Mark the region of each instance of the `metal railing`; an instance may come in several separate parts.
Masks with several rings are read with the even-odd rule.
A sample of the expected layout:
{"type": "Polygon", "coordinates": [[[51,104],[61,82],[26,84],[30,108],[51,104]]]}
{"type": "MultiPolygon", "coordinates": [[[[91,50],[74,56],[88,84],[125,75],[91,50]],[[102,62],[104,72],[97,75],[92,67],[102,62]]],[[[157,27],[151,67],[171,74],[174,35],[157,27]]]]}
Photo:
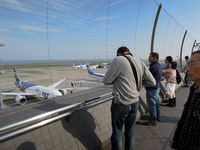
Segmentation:
{"type": "Polygon", "coordinates": [[[70,115],[76,111],[77,111],[90,108],[108,101],[114,98],[111,91],[108,93],[104,94],[94,98],[77,103],[51,111],[34,117],[11,124],[0,128],[1,135],[0,136],[0,141],[3,141],[7,139],[17,135],[28,131],[45,125],[62,118],[70,115]],[[54,115],[56,116],[51,116],[54,115]]]}

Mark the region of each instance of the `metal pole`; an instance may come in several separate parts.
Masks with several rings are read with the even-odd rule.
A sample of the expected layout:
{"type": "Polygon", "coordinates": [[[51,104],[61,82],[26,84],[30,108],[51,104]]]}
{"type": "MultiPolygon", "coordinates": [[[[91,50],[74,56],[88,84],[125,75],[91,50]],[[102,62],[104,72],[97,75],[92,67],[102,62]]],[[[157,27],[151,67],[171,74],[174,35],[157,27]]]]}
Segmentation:
{"type": "Polygon", "coordinates": [[[154,43],[155,33],[157,25],[157,24],[159,17],[162,6],[161,2],[157,11],[156,17],[154,23],[152,34],[151,43],[151,52],[153,52],[154,48],[154,43]]]}
{"type": "Polygon", "coordinates": [[[182,54],[184,41],[187,33],[187,29],[184,34],[181,46],[180,55],[180,60],[181,70],[182,72],[182,54]]]}
{"type": "Polygon", "coordinates": [[[196,40],[195,40],[192,47],[191,54],[192,55],[194,48],[196,44],[196,40]]]}
{"type": "Polygon", "coordinates": [[[1,87],[1,81],[0,83],[0,108],[2,111],[3,108],[3,104],[2,95],[1,92],[2,94],[1,87]]]}
{"type": "MultiPolygon", "coordinates": [[[[1,92],[2,94],[1,87],[1,80],[0,82],[0,108],[2,111],[3,108],[3,104],[2,95],[1,92]]],[[[0,47],[4,47],[5,45],[6,44],[1,44],[0,42],[0,47]]],[[[1,62],[0,61],[0,63],[1,63],[1,62]]]]}

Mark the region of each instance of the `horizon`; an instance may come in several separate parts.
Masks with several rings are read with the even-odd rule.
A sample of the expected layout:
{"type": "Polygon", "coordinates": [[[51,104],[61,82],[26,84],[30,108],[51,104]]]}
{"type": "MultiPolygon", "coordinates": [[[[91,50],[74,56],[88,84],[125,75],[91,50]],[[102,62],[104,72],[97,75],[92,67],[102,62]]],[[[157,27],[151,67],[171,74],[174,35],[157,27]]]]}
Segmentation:
{"type": "MultiPolygon", "coordinates": [[[[1,58],[0,65],[6,64],[4,65],[9,64],[7,65],[12,64],[22,64],[37,63],[48,63],[46,64],[51,63],[82,63],[95,62],[112,61],[112,59],[53,59],[49,60],[45,59],[41,59],[35,60],[36,59],[29,60],[31,59],[27,60],[2,60],[1,58]]],[[[148,64],[148,62],[149,64],[148,59],[141,59],[139,60],[144,61],[144,63],[148,64]]],[[[159,58],[159,62],[164,63],[165,59],[161,59],[161,61],[159,58]]],[[[180,60],[178,59],[173,60],[176,61],[179,63],[180,60]]],[[[182,60],[184,64],[185,61],[186,60],[182,60]]]]}

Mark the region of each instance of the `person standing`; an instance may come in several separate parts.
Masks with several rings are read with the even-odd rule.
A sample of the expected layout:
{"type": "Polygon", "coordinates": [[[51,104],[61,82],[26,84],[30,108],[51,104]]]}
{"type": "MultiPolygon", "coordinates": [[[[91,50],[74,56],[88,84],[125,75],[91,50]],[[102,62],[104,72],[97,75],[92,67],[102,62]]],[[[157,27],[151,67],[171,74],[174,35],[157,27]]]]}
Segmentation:
{"type": "Polygon", "coordinates": [[[177,124],[177,127],[174,134],[173,139],[170,143],[172,148],[179,150],[200,150],[200,51],[196,51],[194,52],[193,52],[189,61],[187,65],[186,70],[187,71],[190,78],[195,83],[190,87],[190,91],[188,99],[184,106],[184,108],[180,119],[177,124]]]}
{"type": "Polygon", "coordinates": [[[160,121],[160,105],[159,98],[160,86],[161,78],[163,73],[162,72],[162,68],[158,61],[159,59],[159,54],[155,52],[150,53],[150,54],[148,59],[150,63],[150,67],[149,70],[152,74],[156,81],[156,86],[154,86],[146,87],[146,96],[148,108],[150,115],[149,122],[146,123],[146,125],[151,126],[156,126],[156,122],[159,121],[160,121]]]}
{"type": "Polygon", "coordinates": [[[164,75],[166,79],[165,89],[167,93],[167,97],[169,98],[169,102],[168,106],[173,107],[177,106],[176,105],[176,98],[175,94],[176,84],[177,83],[176,78],[176,74],[177,62],[174,61],[169,64],[169,68],[165,70],[163,70],[164,75]]]}
{"type": "Polygon", "coordinates": [[[112,150],[122,150],[122,132],[123,124],[125,127],[125,150],[133,150],[134,142],[135,129],[136,119],[138,107],[139,95],[139,91],[142,87],[142,85],[149,85],[155,86],[156,83],[155,80],[144,63],[138,59],[134,58],[127,47],[120,47],[117,51],[117,57],[113,59],[111,64],[103,80],[104,84],[107,85],[113,84],[113,92],[114,98],[112,102],[111,108],[112,130],[111,142],[112,146],[112,150]],[[135,73],[133,73],[132,64],[135,68],[135,73]]]}
{"type": "Polygon", "coordinates": [[[168,69],[170,64],[173,60],[174,59],[170,56],[167,56],[165,59],[165,64],[167,65],[166,68],[163,69],[168,69]]]}
{"type": "MultiPolygon", "coordinates": [[[[189,87],[190,83],[190,79],[189,78],[187,70],[186,72],[186,68],[185,66],[184,73],[185,71],[185,75],[184,79],[185,85],[183,86],[188,87],[189,87]]],[[[187,66],[189,58],[188,56],[185,56],[186,66],[187,66]]]]}

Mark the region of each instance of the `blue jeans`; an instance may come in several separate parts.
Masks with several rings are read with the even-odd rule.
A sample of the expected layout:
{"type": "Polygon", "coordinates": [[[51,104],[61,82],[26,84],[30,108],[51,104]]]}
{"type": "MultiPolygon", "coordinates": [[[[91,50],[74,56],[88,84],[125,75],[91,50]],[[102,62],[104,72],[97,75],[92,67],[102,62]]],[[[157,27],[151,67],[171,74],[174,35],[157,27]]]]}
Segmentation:
{"type": "Polygon", "coordinates": [[[146,94],[148,109],[150,114],[150,118],[149,121],[153,123],[156,123],[157,120],[160,120],[160,106],[159,97],[158,95],[160,91],[160,88],[156,88],[158,89],[146,90],[146,94]]]}
{"type": "Polygon", "coordinates": [[[119,104],[113,102],[111,108],[112,126],[112,137],[111,135],[112,150],[122,150],[122,129],[124,124],[125,126],[125,150],[133,150],[134,141],[135,129],[136,123],[136,119],[138,107],[138,102],[131,104],[127,105],[119,104]]]}

